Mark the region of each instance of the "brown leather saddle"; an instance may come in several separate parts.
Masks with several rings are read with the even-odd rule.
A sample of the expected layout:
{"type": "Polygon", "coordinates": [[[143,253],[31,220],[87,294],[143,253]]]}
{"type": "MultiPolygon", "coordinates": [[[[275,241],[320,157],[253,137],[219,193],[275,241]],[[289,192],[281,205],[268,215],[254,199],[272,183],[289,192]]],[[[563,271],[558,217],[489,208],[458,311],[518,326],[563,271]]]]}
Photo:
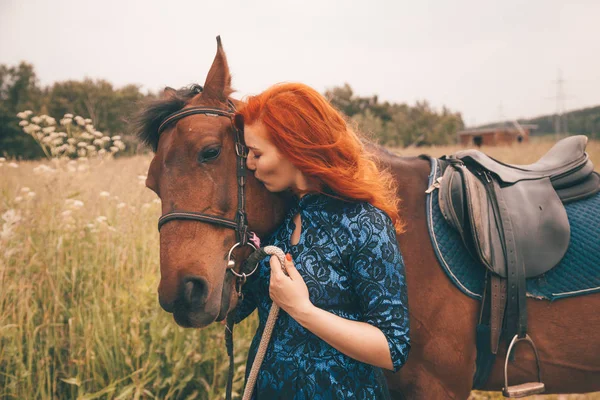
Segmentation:
{"type": "Polygon", "coordinates": [[[538,162],[528,165],[509,165],[496,160],[477,150],[464,150],[443,158],[444,172],[429,191],[439,187],[439,205],[445,220],[459,232],[466,247],[488,270],[480,323],[489,325],[489,351],[496,354],[501,335],[504,334],[509,344],[505,366],[505,386],[503,392],[506,397],[519,397],[544,392],[538,361],[538,382],[509,386],[506,372],[513,347],[519,341],[527,341],[533,349],[537,360],[537,349],[527,333],[526,279],[541,275],[560,263],[569,246],[570,228],[564,204],[589,197],[600,191],[600,178],[586,152],[587,137],[579,135],[566,138],[558,142],[538,162]]]}

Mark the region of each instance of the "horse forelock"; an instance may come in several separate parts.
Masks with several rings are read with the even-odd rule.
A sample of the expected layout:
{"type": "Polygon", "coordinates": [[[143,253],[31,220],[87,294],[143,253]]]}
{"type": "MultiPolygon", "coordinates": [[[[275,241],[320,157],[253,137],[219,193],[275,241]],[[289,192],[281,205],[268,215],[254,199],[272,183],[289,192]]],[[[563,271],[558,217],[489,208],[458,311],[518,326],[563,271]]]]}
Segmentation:
{"type": "Polygon", "coordinates": [[[157,151],[160,134],[159,135],[158,128],[169,115],[182,109],[189,101],[202,92],[202,86],[197,84],[193,84],[187,87],[184,87],[176,91],[170,91],[168,95],[155,99],[149,100],[143,103],[140,109],[132,119],[132,125],[133,133],[145,144],[151,147],[154,152],[157,151]]]}

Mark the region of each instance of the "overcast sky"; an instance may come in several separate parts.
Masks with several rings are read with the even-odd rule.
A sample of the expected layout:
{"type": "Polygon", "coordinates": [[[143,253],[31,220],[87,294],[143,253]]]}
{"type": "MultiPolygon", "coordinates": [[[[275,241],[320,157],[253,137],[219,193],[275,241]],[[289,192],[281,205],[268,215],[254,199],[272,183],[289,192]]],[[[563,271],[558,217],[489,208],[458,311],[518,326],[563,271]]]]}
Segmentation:
{"type": "Polygon", "coordinates": [[[443,105],[462,114],[466,125],[480,124],[504,118],[531,117],[557,111],[557,76],[562,70],[564,101],[567,109],[600,105],[600,0],[503,0],[494,2],[482,0],[345,1],[311,0],[300,1],[110,0],[0,0],[0,64],[15,65],[22,60],[32,62],[42,85],[68,79],[103,78],[118,86],[134,83],[150,90],[157,90],[165,86],[180,87],[194,82],[203,83],[216,49],[215,35],[221,34],[238,97],[259,92],[275,82],[302,81],[321,91],[348,82],[359,96],[377,95],[383,100],[412,103],[425,99],[438,109],[443,105]]]}

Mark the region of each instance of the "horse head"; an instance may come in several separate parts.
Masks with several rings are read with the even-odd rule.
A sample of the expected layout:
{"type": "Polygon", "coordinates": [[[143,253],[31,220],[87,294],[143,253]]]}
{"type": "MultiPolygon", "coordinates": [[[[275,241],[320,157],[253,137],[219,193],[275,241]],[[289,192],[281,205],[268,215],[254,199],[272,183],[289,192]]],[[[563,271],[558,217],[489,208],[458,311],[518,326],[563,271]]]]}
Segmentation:
{"type": "Polygon", "coordinates": [[[285,203],[282,197],[269,192],[249,173],[245,173],[245,149],[239,121],[235,122],[234,111],[241,103],[228,97],[232,93],[231,78],[226,57],[219,38],[217,52],[203,87],[195,85],[179,90],[166,88],[159,99],[150,101],[140,111],[135,120],[137,134],[143,141],[151,146],[155,153],[148,170],[146,185],[161,198],[163,216],[159,219],[160,241],[160,264],[161,278],[158,290],[160,304],[167,312],[171,312],[179,325],[189,327],[203,327],[215,321],[223,320],[237,305],[236,277],[229,270],[237,271],[250,250],[249,246],[236,245],[244,233],[237,229],[244,225],[261,237],[267,235],[282,221],[285,203]],[[230,252],[235,264],[228,265],[230,252]]]}

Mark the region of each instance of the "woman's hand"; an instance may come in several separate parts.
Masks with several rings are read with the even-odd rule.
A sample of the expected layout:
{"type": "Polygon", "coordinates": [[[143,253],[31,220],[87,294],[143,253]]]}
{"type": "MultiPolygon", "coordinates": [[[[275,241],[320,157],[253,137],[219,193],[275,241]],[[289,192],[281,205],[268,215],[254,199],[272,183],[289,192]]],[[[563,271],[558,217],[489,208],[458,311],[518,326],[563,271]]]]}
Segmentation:
{"type": "Polygon", "coordinates": [[[281,264],[276,256],[272,256],[270,260],[271,273],[270,284],[270,298],[301,325],[341,352],[360,361],[388,369],[394,369],[387,339],[380,329],[367,323],[346,319],[314,306],[310,301],[308,289],[303,279],[295,267],[290,255],[286,253],[285,268],[289,276],[284,273],[281,264]]]}
{"type": "Polygon", "coordinates": [[[308,289],[302,277],[295,267],[290,254],[286,254],[285,268],[289,276],[285,275],[277,256],[272,256],[270,260],[271,274],[269,292],[271,299],[282,309],[295,319],[298,316],[309,311],[314,305],[310,302],[308,289]]]}

